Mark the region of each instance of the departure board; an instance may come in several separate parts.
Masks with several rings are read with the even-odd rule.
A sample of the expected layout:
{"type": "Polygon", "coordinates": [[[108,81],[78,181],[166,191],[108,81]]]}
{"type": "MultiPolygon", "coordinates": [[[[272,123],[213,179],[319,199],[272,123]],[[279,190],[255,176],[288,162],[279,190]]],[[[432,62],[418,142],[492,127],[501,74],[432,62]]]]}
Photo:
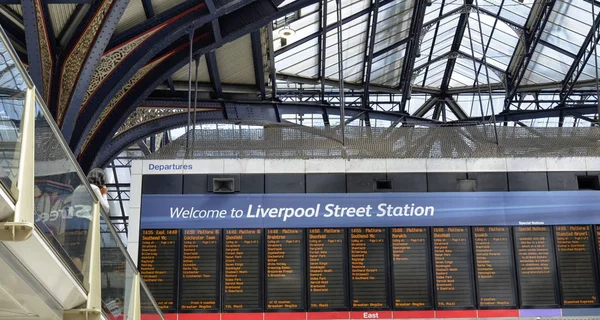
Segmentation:
{"type": "Polygon", "coordinates": [[[512,252],[511,231],[509,227],[474,227],[473,232],[475,255],[475,264],[476,276],[479,304],[479,308],[508,308],[517,306],[515,274],[514,267],[514,258],[512,252]]]}
{"type": "Polygon", "coordinates": [[[556,242],[560,280],[562,292],[562,299],[563,306],[587,306],[598,305],[598,282],[597,280],[593,249],[593,234],[590,226],[557,226],[554,228],[556,242]]]}
{"type": "Polygon", "coordinates": [[[267,229],[267,242],[266,258],[267,262],[266,291],[266,308],[269,311],[288,310],[304,310],[305,306],[305,269],[304,254],[305,250],[304,229],[267,229]]]}
{"type": "Polygon", "coordinates": [[[181,231],[183,233],[180,274],[181,279],[180,284],[179,312],[216,312],[220,311],[220,305],[219,301],[220,293],[220,273],[219,275],[221,256],[221,237],[219,229],[202,230],[190,229],[181,231]]]}
{"type": "Polygon", "coordinates": [[[347,309],[348,305],[347,300],[347,289],[346,279],[347,275],[346,266],[346,242],[345,229],[339,228],[327,228],[323,229],[308,229],[308,248],[309,300],[309,310],[342,310],[347,309]]]}
{"type": "Polygon", "coordinates": [[[223,306],[223,312],[237,312],[262,311],[262,230],[258,229],[224,229],[224,255],[223,306]]]}
{"type": "Polygon", "coordinates": [[[352,308],[357,309],[384,309],[389,308],[388,264],[387,253],[387,228],[351,228],[350,233],[351,288],[352,308]]]}
{"type": "Polygon", "coordinates": [[[141,275],[148,287],[160,309],[164,313],[173,313],[177,312],[176,293],[177,272],[178,266],[178,246],[179,230],[142,230],[139,267],[141,275]]]}
{"type": "Polygon", "coordinates": [[[517,268],[520,287],[520,291],[521,307],[555,307],[559,305],[556,272],[554,256],[554,249],[552,240],[551,227],[547,226],[522,226],[514,228],[516,252],[517,268]]]}
{"type": "Polygon", "coordinates": [[[432,302],[432,289],[430,271],[430,260],[429,239],[428,228],[391,228],[392,255],[392,267],[394,286],[394,305],[395,309],[428,309],[433,307],[432,302]]]}
{"type": "Polygon", "coordinates": [[[475,305],[473,287],[473,277],[471,261],[470,228],[464,227],[445,227],[443,228],[433,228],[434,271],[436,292],[436,302],[438,308],[473,308],[475,305]]]}

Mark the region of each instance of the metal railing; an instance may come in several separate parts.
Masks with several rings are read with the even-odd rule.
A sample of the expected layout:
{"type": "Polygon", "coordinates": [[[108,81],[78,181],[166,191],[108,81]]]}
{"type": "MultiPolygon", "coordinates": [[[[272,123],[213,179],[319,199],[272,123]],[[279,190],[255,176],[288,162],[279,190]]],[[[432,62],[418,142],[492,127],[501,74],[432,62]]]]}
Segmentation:
{"type": "Polygon", "coordinates": [[[154,315],[153,319],[165,319],[111,223],[107,212],[103,211],[97,197],[97,187],[91,186],[63,138],[61,133],[3,31],[0,31],[0,193],[9,195],[2,198],[9,204],[0,208],[0,241],[18,242],[27,240],[36,232],[56,254],[58,259],[87,292],[87,302],[78,308],[64,311],[64,319],[100,319],[103,315],[109,319],[139,319],[144,315],[154,315]],[[101,229],[110,231],[101,233],[101,229]]]}

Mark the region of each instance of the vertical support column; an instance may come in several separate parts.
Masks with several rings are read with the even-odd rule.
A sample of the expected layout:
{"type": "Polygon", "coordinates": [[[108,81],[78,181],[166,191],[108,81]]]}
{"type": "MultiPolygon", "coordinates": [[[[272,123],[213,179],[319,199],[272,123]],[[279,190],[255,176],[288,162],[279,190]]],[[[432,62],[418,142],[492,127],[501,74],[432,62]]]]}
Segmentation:
{"type": "Polygon", "coordinates": [[[35,102],[36,96],[34,88],[28,88],[26,94],[23,115],[20,132],[21,136],[19,155],[19,162],[18,174],[16,183],[14,182],[11,189],[13,194],[17,195],[15,211],[12,219],[6,222],[0,223],[0,241],[23,241],[27,239],[32,235],[34,228],[34,200],[35,144],[35,102]]]}
{"type": "Polygon", "coordinates": [[[100,320],[102,314],[101,303],[101,259],[100,248],[101,244],[100,225],[100,202],[94,201],[92,212],[92,217],[89,228],[83,266],[83,271],[84,279],[83,283],[88,292],[88,296],[87,301],[84,307],[80,309],[64,310],[63,319],[68,320],[100,320]]]}

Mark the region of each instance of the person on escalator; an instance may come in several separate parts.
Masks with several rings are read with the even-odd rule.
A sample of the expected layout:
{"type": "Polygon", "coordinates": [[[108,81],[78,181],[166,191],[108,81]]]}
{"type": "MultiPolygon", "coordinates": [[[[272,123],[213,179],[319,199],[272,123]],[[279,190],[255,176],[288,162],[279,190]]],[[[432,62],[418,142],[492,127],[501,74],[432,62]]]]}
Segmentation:
{"type": "MultiPolygon", "coordinates": [[[[66,229],[64,234],[63,245],[71,259],[79,270],[82,270],[88,231],[92,217],[93,209],[93,200],[86,186],[82,184],[74,190],[71,204],[72,208],[71,213],[66,220],[66,229]]],[[[87,179],[101,207],[108,216],[109,213],[109,204],[107,198],[108,193],[104,171],[98,167],[88,172],[87,179]]]]}

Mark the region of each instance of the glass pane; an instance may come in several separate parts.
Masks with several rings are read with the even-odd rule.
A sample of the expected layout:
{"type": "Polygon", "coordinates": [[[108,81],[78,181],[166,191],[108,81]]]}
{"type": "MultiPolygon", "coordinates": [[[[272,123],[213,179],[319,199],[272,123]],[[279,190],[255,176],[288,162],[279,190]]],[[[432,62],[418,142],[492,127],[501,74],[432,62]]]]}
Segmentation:
{"type": "Polygon", "coordinates": [[[141,320],[155,320],[160,319],[164,320],[164,317],[158,306],[151,295],[149,290],[146,285],[140,277],[140,290],[141,312],[141,320]]]}
{"type": "Polygon", "coordinates": [[[120,239],[108,225],[110,223],[102,215],[100,219],[101,239],[101,277],[102,287],[101,294],[104,311],[108,314],[115,318],[121,318],[126,316],[130,297],[130,291],[135,270],[129,262],[126,256],[120,239]]]}
{"type": "Polygon", "coordinates": [[[88,231],[92,215],[93,199],[84,181],[78,173],[76,165],[72,161],[65,146],[61,144],[56,135],[61,134],[54,131],[48,120],[48,116],[44,114],[40,106],[36,104],[36,112],[35,131],[36,135],[35,152],[35,212],[36,224],[73,272],[83,281],[83,264],[85,260],[88,231]]]}
{"type": "Polygon", "coordinates": [[[9,50],[1,40],[0,42],[0,143],[2,146],[0,154],[0,182],[16,196],[16,184],[20,152],[19,144],[21,135],[19,127],[21,122],[27,85],[12,57],[9,50]]]}

